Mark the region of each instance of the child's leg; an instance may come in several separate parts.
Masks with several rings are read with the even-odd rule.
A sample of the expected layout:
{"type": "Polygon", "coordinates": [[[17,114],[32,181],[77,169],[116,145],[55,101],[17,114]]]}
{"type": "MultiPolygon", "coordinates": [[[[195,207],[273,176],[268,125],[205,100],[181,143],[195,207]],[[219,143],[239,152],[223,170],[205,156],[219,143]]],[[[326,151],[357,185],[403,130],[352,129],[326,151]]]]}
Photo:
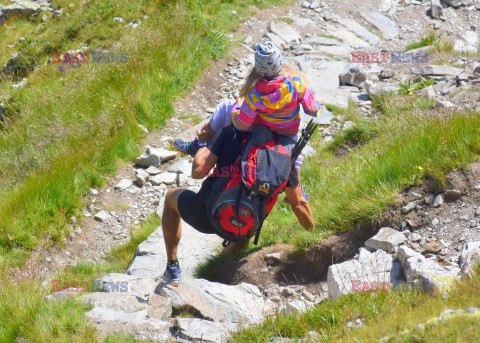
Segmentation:
{"type": "Polygon", "coordinates": [[[202,143],[208,142],[218,130],[231,124],[232,120],[232,111],[235,104],[235,100],[225,100],[217,106],[208,123],[201,129],[197,131],[198,141],[202,143]]]}

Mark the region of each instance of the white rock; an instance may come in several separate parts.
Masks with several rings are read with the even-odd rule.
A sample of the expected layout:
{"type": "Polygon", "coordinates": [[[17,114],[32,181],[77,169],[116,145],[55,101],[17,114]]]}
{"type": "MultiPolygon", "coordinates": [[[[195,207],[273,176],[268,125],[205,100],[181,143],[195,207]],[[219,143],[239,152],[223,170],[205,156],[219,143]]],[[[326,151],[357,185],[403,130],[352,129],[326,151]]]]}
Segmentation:
{"type": "Polygon", "coordinates": [[[169,168],[169,172],[173,173],[191,175],[192,171],[192,163],[184,159],[181,159],[176,162],[169,168]]]}
{"type": "Polygon", "coordinates": [[[443,204],[444,200],[444,195],[445,194],[441,193],[436,196],[432,205],[434,207],[439,207],[443,204]]]}
{"type": "Polygon", "coordinates": [[[160,185],[162,184],[171,185],[175,183],[177,179],[177,174],[175,173],[166,172],[150,177],[150,182],[154,185],[160,185]]]}
{"type": "Polygon", "coordinates": [[[157,166],[164,162],[176,157],[177,156],[177,152],[161,148],[151,148],[146,150],[146,152],[140,156],[135,160],[135,163],[140,166],[148,167],[153,166],[157,166]]]}
{"type": "Polygon", "coordinates": [[[394,248],[402,244],[406,241],[406,237],[400,232],[388,227],[382,227],[379,231],[375,236],[366,241],[365,246],[371,249],[377,250],[380,249],[390,253],[393,252],[394,248]]]}
{"type": "Polygon", "coordinates": [[[137,169],[136,172],[136,183],[140,186],[142,186],[146,184],[146,182],[148,182],[150,175],[149,173],[142,169],[137,169]]]}
{"type": "Polygon", "coordinates": [[[128,179],[123,179],[114,187],[117,189],[124,190],[132,186],[133,184],[132,180],[128,179]]]}
{"type": "Polygon", "coordinates": [[[394,268],[392,257],[383,250],[379,250],[367,256],[363,257],[361,262],[357,260],[352,260],[337,264],[331,265],[328,269],[327,280],[329,297],[333,298],[337,298],[353,292],[359,292],[371,289],[377,289],[383,287],[389,287],[392,280],[391,273],[394,268]]]}
{"type": "Polygon", "coordinates": [[[179,318],[175,320],[175,327],[178,327],[180,338],[196,342],[226,342],[231,335],[237,331],[241,330],[242,326],[238,324],[225,322],[219,323],[197,318],[179,318]]]}
{"type": "Polygon", "coordinates": [[[145,171],[149,174],[152,175],[156,175],[161,173],[161,170],[153,166],[150,166],[152,167],[148,167],[145,171]]]}
{"type": "Polygon", "coordinates": [[[94,219],[101,222],[105,223],[108,222],[111,217],[111,216],[107,211],[103,210],[102,210],[95,214],[94,219]]]}

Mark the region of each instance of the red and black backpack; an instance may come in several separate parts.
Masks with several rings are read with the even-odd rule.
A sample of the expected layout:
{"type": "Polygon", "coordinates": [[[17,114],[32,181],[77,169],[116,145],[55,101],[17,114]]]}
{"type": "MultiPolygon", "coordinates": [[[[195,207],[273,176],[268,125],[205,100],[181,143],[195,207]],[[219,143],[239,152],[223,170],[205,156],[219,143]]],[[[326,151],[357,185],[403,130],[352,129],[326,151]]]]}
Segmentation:
{"type": "Polygon", "coordinates": [[[227,177],[218,177],[210,189],[207,199],[207,208],[209,220],[215,228],[220,236],[225,239],[224,245],[255,235],[254,245],[258,242],[259,233],[265,219],[275,204],[279,195],[285,188],[291,172],[293,151],[296,143],[292,138],[274,133],[265,126],[255,126],[242,143],[242,154],[236,161],[227,177]]]}

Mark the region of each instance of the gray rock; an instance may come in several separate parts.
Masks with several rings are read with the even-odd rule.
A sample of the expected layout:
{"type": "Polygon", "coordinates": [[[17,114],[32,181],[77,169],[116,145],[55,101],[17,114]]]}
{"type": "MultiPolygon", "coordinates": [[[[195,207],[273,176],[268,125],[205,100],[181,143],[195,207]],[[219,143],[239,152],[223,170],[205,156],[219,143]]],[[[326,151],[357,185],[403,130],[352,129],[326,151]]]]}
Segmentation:
{"type": "Polygon", "coordinates": [[[226,342],[231,335],[242,328],[240,324],[224,322],[220,323],[197,318],[177,318],[174,325],[178,329],[178,334],[181,338],[197,342],[226,342]]]}
{"type": "Polygon", "coordinates": [[[125,21],[125,19],[120,17],[115,17],[113,18],[114,22],[120,23],[124,23],[125,21]]]}
{"type": "Polygon", "coordinates": [[[394,75],[394,71],[389,69],[382,69],[379,75],[379,76],[381,79],[385,79],[392,78],[394,75]]]}
{"type": "Polygon", "coordinates": [[[177,179],[177,173],[166,172],[150,177],[150,182],[154,185],[160,185],[162,184],[171,185],[175,183],[177,179]]]}
{"type": "Polygon", "coordinates": [[[422,236],[417,233],[413,233],[410,238],[411,241],[414,242],[418,242],[422,240],[422,236]]]}
{"type": "Polygon", "coordinates": [[[274,21],[270,22],[269,27],[269,31],[275,34],[289,46],[301,43],[301,37],[297,30],[290,25],[280,20],[276,22],[274,21]]]}
{"type": "Polygon", "coordinates": [[[448,5],[452,7],[456,8],[462,5],[462,1],[460,0],[443,0],[443,2],[444,2],[448,5]]]}
{"type": "Polygon", "coordinates": [[[416,75],[429,76],[456,76],[463,72],[463,69],[454,67],[439,65],[421,65],[411,68],[411,73],[416,75]]]}
{"type": "Polygon", "coordinates": [[[480,261],[480,242],[468,242],[464,247],[461,253],[460,262],[460,266],[462,273],[467,274],[471,274],[473,270],[475,265],[480,261]]]}
{"type": "Polygon", "coordinates": [[[398,82],[386,83],[388,82],[380,82],[376,83],[368,79],[365,83],[365,89],[367,93],[370,98],[383,92],[394,92],[398,90],[399,89],[398,82]]]}
{"type": "Polygon", "coordinates": [[[171,317],[172,313],[172,309],[171,300],[165,297],[163,297],[155,293],[148,301],[148,306],[147,310],[149,317],[162,320],[167,320],[171,317]]]}
{"type": "Polygon", "coordinates": [[[106,211],[104,210],[102,210],[95,214],[94,219],[101,222],[106,223],[111,219],[111,215],[106,211]]]}
{"type": "Polygon", "coordinates": [[[124,190],[132,186],[133,184],[132,180],[128,179],[123,179],[114,187],[117,189],[124,190]]]}
{"type": "Polygon", "coordinates": [[[356,63],[357,64],[350,64],[346,65],[344,70],[339,76],[339,81],[340,85],[348,85],[355,86],[359,88],[363,87],[367,77],[366,73],[362,70],[360,65],[356,63]]]}
{"type": "Polygon", "coordinates": [[[136,178],[135,183],[136,181],[137,185],[142,186],[146,184],[149,180],[150,174],[146,171],[142,169],[137,169],[136,172],[136,178]]]}
{"type": "Polygon", "coordinates": [[[260,323],[263,318],[265,307],[265,303],[262,295],[256,286],[244,283],[233,286],[216,283],[201,279],[188,279],[180,283],[178,287],[167,286],[161,289],[160,294],[171,299],[173,308],[180,311],[185,310],[191,310],[200,314],[203,318],[221,322],[247,324],[260,323]]]}
{"type": "Polygon", "coordinates": [[[450,200],[455,200],[459,199],[462,195],[463,194],[462,191],[455,189],[446,189],[444,195],[445,199],[450,200]]]}
{"type": "Polygon", "coordinates": [[[271,32],[267,32],[266,34],[265,32],[264,38],[270,41],[276,46],[280,49],[283,47],[284,47],[287,45],[285,41],[277,35],[276,34],[271,32]]]}
{"type": "Polygon", "coordinates": [[[444,202],[444,195],[445,194],[441,193],[437,195],[434,200],[432,206],[436,208],[436,207],[440,207],[444,202]]]}
{"type": "Polygon", "coordinates": [[[29,19],[39,14],[44,11],[54,12],[50,6],[50,2],[46,1],[33,1],[25,0],[21,1],[17,0],[18,1],[12,1],[10,5],[0,5],[0,25],[4,24],[8,19],[29,19]]]}
{"type": "Polygon", "coordinates": [[[183,187],[189,184],[190,178],[187,174],[178,174],[177,179],[177,183],[179,187],[183,187]]]}
{"type": "Polygon", "coordinates": [[[174,173],[191,175],[192,171],[192,164],[188,161],[184,159],[180,159],[169,168],[169,172],[174,173]]]}
{"type": "Polygon", "coordinates": [[[377,250],[380,249],[390,253],[393,252],[394,248],[402,244],[406,241],[406,237],[400,232],[388,227],[382,227],[376,235],[365,242],[365,246],[371,249],[377,250]]]}
{"type": "Polygon", "coordinates": [[[350,30],[370,43],[370,44],[375,45],[380,42],[380,38],[376,35],[372,33],[367,29],[363,26],[354,20],[347,18],[341,17],[335,20],[337,21],[350,30]]]}
{"type": "MultiPolygon", "coordinates": [[[[12,54],[6,65],[0,71],[0,75],[3,74],[16,79],[26,76],[33,67],[29,61],[19,52],[12,54]]],[[[25,79],[20,83],[26,83],[26,79],[25,79]]],[[[14,87],[17,88],[19,87],[14,87]]]]}
{"type": "Polygon", "coordinates": [[[126,293],[119,293],[115,292],[113,293],[95,292],[93,293],[86,294],[78,298],[81,303],[95,307],[99,307],[113,310],[118,311],[122,311],[127,313],[131,313],[143,310],[147,308],[147,302],[141,302],[134,296],[130,294],[126,293]]]}
{"type": "Polygon", "coordinates": [[[327,280],[329,297],[336,299],[344,295],[354,292],[359,292],[389,286],[391,281],[391,274],[393,267],[393,258],[383,250],[377,250],[376,252],[368,254],[360,260],[352,260],[337,264],[331,265],[328,269],[327,280]]]}
{"type": "Polygon", "coordinates": [[[166,260],[164,261],[155,255],[145,255],[141,256],[135,256],[130,264],[127,269],[127,274],[144,278],[150,278],[154,279],[160,277],[163,273],[166,264],[166,260]]]}
{"type": "MultiPolygon", "coordinates": [[[[468,75],[472,76],[473,75],[480,74],[480,62],[474,61],[472,61],[467,64],[465,71],[467,74],[468,75]]],[[[0,109],[0,113],[1,115],[1,111],[0,109]]]]}
{"type": "Polygon", "coordinates": [[[309,306],[304,302],[304,301],[295,299],[287,302],[285,308],[282,312],[287,315],[298,313],[303,313],[307,311],[309,306]]]}
{"type": "Polygon", "coordinates": [[[277,264],[281,262],[281,253],[275,252],[274,253],[270,253],[265,255],[265,259],[267,262],[268,265],[268,261],[271,261],[270,265],[271,264],[277,264]]]}
{"type": "Polygon", "coordinates": [[[87,291],[88,290],[78,287],[70,287],[59,291],[55,292],[46,296],[45,298],[50,301],[57,300],[65,300],[75,298],[85,293],[82,293],[87,291]]]}
{"type": "Polygon", "coordinates": [[[156,175],[161,173],[161,170],[153,166],[149,167],[145,170],[149,175],[156,175]]]}
{"type": "Polygon", "coordinates": [[[342,130],[345,131],[352,129],[357,125],[352,121],[346,121],[343,125],[342,130]]]}
{"type": "Polygon", "coordinates": [[[119,273],[110,273],[93,282],[97,291],[100,291],[108,293],[125,293],[146,300],[153,294],[158,283],[152,278],[145,278],[119,273]]]}
{"type": "Polygon", "coordinates": [[[431,193],[427,193],[424,198],[425,203],[428,204],[432,204],[434,202],[435,196],[435,195],[431,193]]]}
{"type": "Polygon", "coordinates": [[[435,19],[440,20],[442,16],[443,12],[443,8],[440,2],[440,0],[431,0],[430,15],[435,19]]]}
{"type": "Polygon", "coordinates": [[[146,150],[147,151],[135,160],[135,164],[146,167],[154,166],[154,167],[158,166],[162,163],[176,157],[178,152],[168,150],[161,148],[151,148],[146,150]]]}
{"type": "Polygon", "coordinates": [[[401,208],[401,212],[404,214],[407,214],[416,208],[421,202],[420,200],[416,200],[409,202],[409,203],[401,208]]]}
{"type": "Polygon", "coordinates": [[[365,20],[374,26],[379,29],[384,39],[389,40],[396,38],[398,36],[399,32],[395,22],[378,12],[369,12],[371,13],[362,12],[361,15],[365,20]]]}

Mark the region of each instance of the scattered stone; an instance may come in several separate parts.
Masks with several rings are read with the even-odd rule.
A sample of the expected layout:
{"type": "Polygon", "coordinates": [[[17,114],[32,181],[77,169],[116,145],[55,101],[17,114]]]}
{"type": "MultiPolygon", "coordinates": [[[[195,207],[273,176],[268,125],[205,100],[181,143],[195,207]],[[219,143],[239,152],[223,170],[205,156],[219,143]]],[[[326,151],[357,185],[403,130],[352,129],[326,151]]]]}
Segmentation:
{"type": "Polygon", "coordinates": [[[277,252],[273,252],[275,253],[269,253],[265,255],[265,259],[268,265],[278,264],[281,263],[281,253],[277,252]]]}
{"type": "Polygon", "coordinates": [[[150,182],[154,185],[160,185],[162,184],[171,185],[175,183],[177,179],[177,173],[166,172],[150,177],[150,182]]]}
{"type": "Polygon", "coordinates": [[[103,223],[107,223],[110,220],[111,216],[107,211],[103,210],[101,210],[101,211],[96,214],[95,213],[94,219],[103,223]]]}
{"type": "Polygon", "coordinates": [[[444,200],[444,195],[445,194],[441,193],[437,195],[434,200],[432,206],[436,208],[441,206],[443,204],[444,200]]]}
{"type": "Polygon", "coordinates": [[[434,218],[431,223],[432,223],[433,226],[437,226],[440,222],[441,221],[437,218],[434,218]]]}
{"type": "Polygon", "coordinates": [[[443,2],[444,2],[450,6],[456,8],[462,5],[462,1],[460,0],[443,0],[443,2]]]}
{"type": "Polygon", "coordinates": [[[389,69],[382,69],[379,75],[380,78],[383,79],[388,79],[393,77],[394,75],[394,71],[389,69]]]}
{"type": "Polygon", "coordinates": [[[185,159],[181,159],[176,162],[169,168],[169,172],[174,173],[191,175],[192,171],[192,164],[186,160],[185,159]]]}
{"type": "Polygon", "coordinates": [[[399,260],[402,265],[403,266],[408,258],[415,256],[420,256],[420,254],[412,249],[405,245],[401,245],[399,248],[396,256],[397,260],[399,260]]]}
{"type": "Polygon", "coordinates": [[[431,0],[430,15],[433,19],[435,19],[440,20],[442,16],[443,10],[443,8],[440,2],[440,0],[431,0]]]}
{"type": "Polygon", "coordinates": [[[394,248],[400,245],[406,241],[406,237],[400,232],[391,228],[387,227],[382,227],[376,235],[365,242],[365,246],[371,249],[376,250],[380,249],[390,253],[393,252],[394,248]]]}
{"type": "Polygon", "coordinates": [[[439,243],[434,241],[430,241],[424,245],[425,253],[430,253],[437,254],[441,251],[443,247],[442,244],[439,243]]]}
{"type": "Polygon", "coordinates": [[[124,23],[125,21],[125,19],[120,17],[115,17],[113,18],[114,22],[120,23],[124,23]]]}
{"type": "Polygon", "coordinates": [[[146,184],[148,182],[150,175],[149,173],[142,169],[137,169],[136,172],[136,181],[137,185],[142,186],[146,184]]]}
{"type": "Polygon", "coordinates": [[[351,64],[346,65],[344,71],[339,75],[339,79],[340,85],[349,85],[354,86],[359,88],[363,87],[367,77],[366,73],[361,70],[361,66],[357,63],[351,64]]]}
{"type": "Polygon", "coordinates": [[[153,294],[150,298],[148,302],[148,308],[147,306],[148,315],[152,318],[163,320],[167,320],[171,317],[172,313],[172,309],[171,300],[165,297],[163,297],[157,294],[153,294]]]}
{"type": "Polygon", "coordinates": [[[404,214],[407,214],[413,210],[419,205],[421,204],[421,202],[420,200],[416,200],[409,203],[401,208],[401,212],[404,214]]]}
{"type": "Polygon", "coordinates": [[[240,330],[242,328],[240,324],[224,322],[220,323],[197,318],[177,318],[174,325],[177,328],[180,338],[191,340],[195,342],[226,342],[229,336],[233,333],[240,330]]]}
{"type": "Polygon", "coordinates": [[[124,190],[132,186],[133,184],[132,180],[128,179],[123,179],[114,187],[117,189],[124,190]]]}
{"type": "Polygon", "coordinates": [[[462,193],[460,190],[452,189],[447,189],[444,194],[445,198],[445,199],[450,200],[455,200],[459,199],[462,195],[462,193]]]}
{"type": "Polygon", "coordinates": [[[302,293],[302,295],[307,301],[314,302],[316,299],[315,295],[313,295],[313,294],[309,292],[304,290],[302,293]]]}
{"type": "Polygon", "coordinates": [[[145,150],[147,151],[135,160],[135,164],[146,167],[154,166],[154,167],[158,166],[162,163],[167,161],[177,156],[177,152],[168,150],[161,148],[152,148],[145,150]]]}
{"type": "Polygon", "coordinates": [[[478,49],[479,41],[479,40],[478,36],[476,32],[471,30],[466,30],[468,31],[463,32],[459,39],[454,41],[453,50],[457,52],[470,53],[476,53],[478,49]]]}
{"type": "Polygon", "coordinates": [[[422,236],[417,233],[413,233],[410,238],[411,241],[414,242],[418,242],[422,240],[422,236]]]}
{"type": "Polygon", "coordinates": [[[308,306],[307,305],[304,301],[298,300],[294,299],[296,300],[291,300],[287,302],[285,308],[282,312],[287,315],[293,314],[296,313],[303,313],[307,311],[308,310],[308,306]]]}
{"type": "Polygon", "coordinates": [[[434,202],[435,196],[435,195],[431,193],[427,193],[424,198],[425,203],[428,204],[432,204],[434,202]]]}
{"type": "Polygon", "coordinates": [[[161,170],[153,166],[149,167],[145,170],[149,175],[156,175],[161,173],[161,170]]]}

